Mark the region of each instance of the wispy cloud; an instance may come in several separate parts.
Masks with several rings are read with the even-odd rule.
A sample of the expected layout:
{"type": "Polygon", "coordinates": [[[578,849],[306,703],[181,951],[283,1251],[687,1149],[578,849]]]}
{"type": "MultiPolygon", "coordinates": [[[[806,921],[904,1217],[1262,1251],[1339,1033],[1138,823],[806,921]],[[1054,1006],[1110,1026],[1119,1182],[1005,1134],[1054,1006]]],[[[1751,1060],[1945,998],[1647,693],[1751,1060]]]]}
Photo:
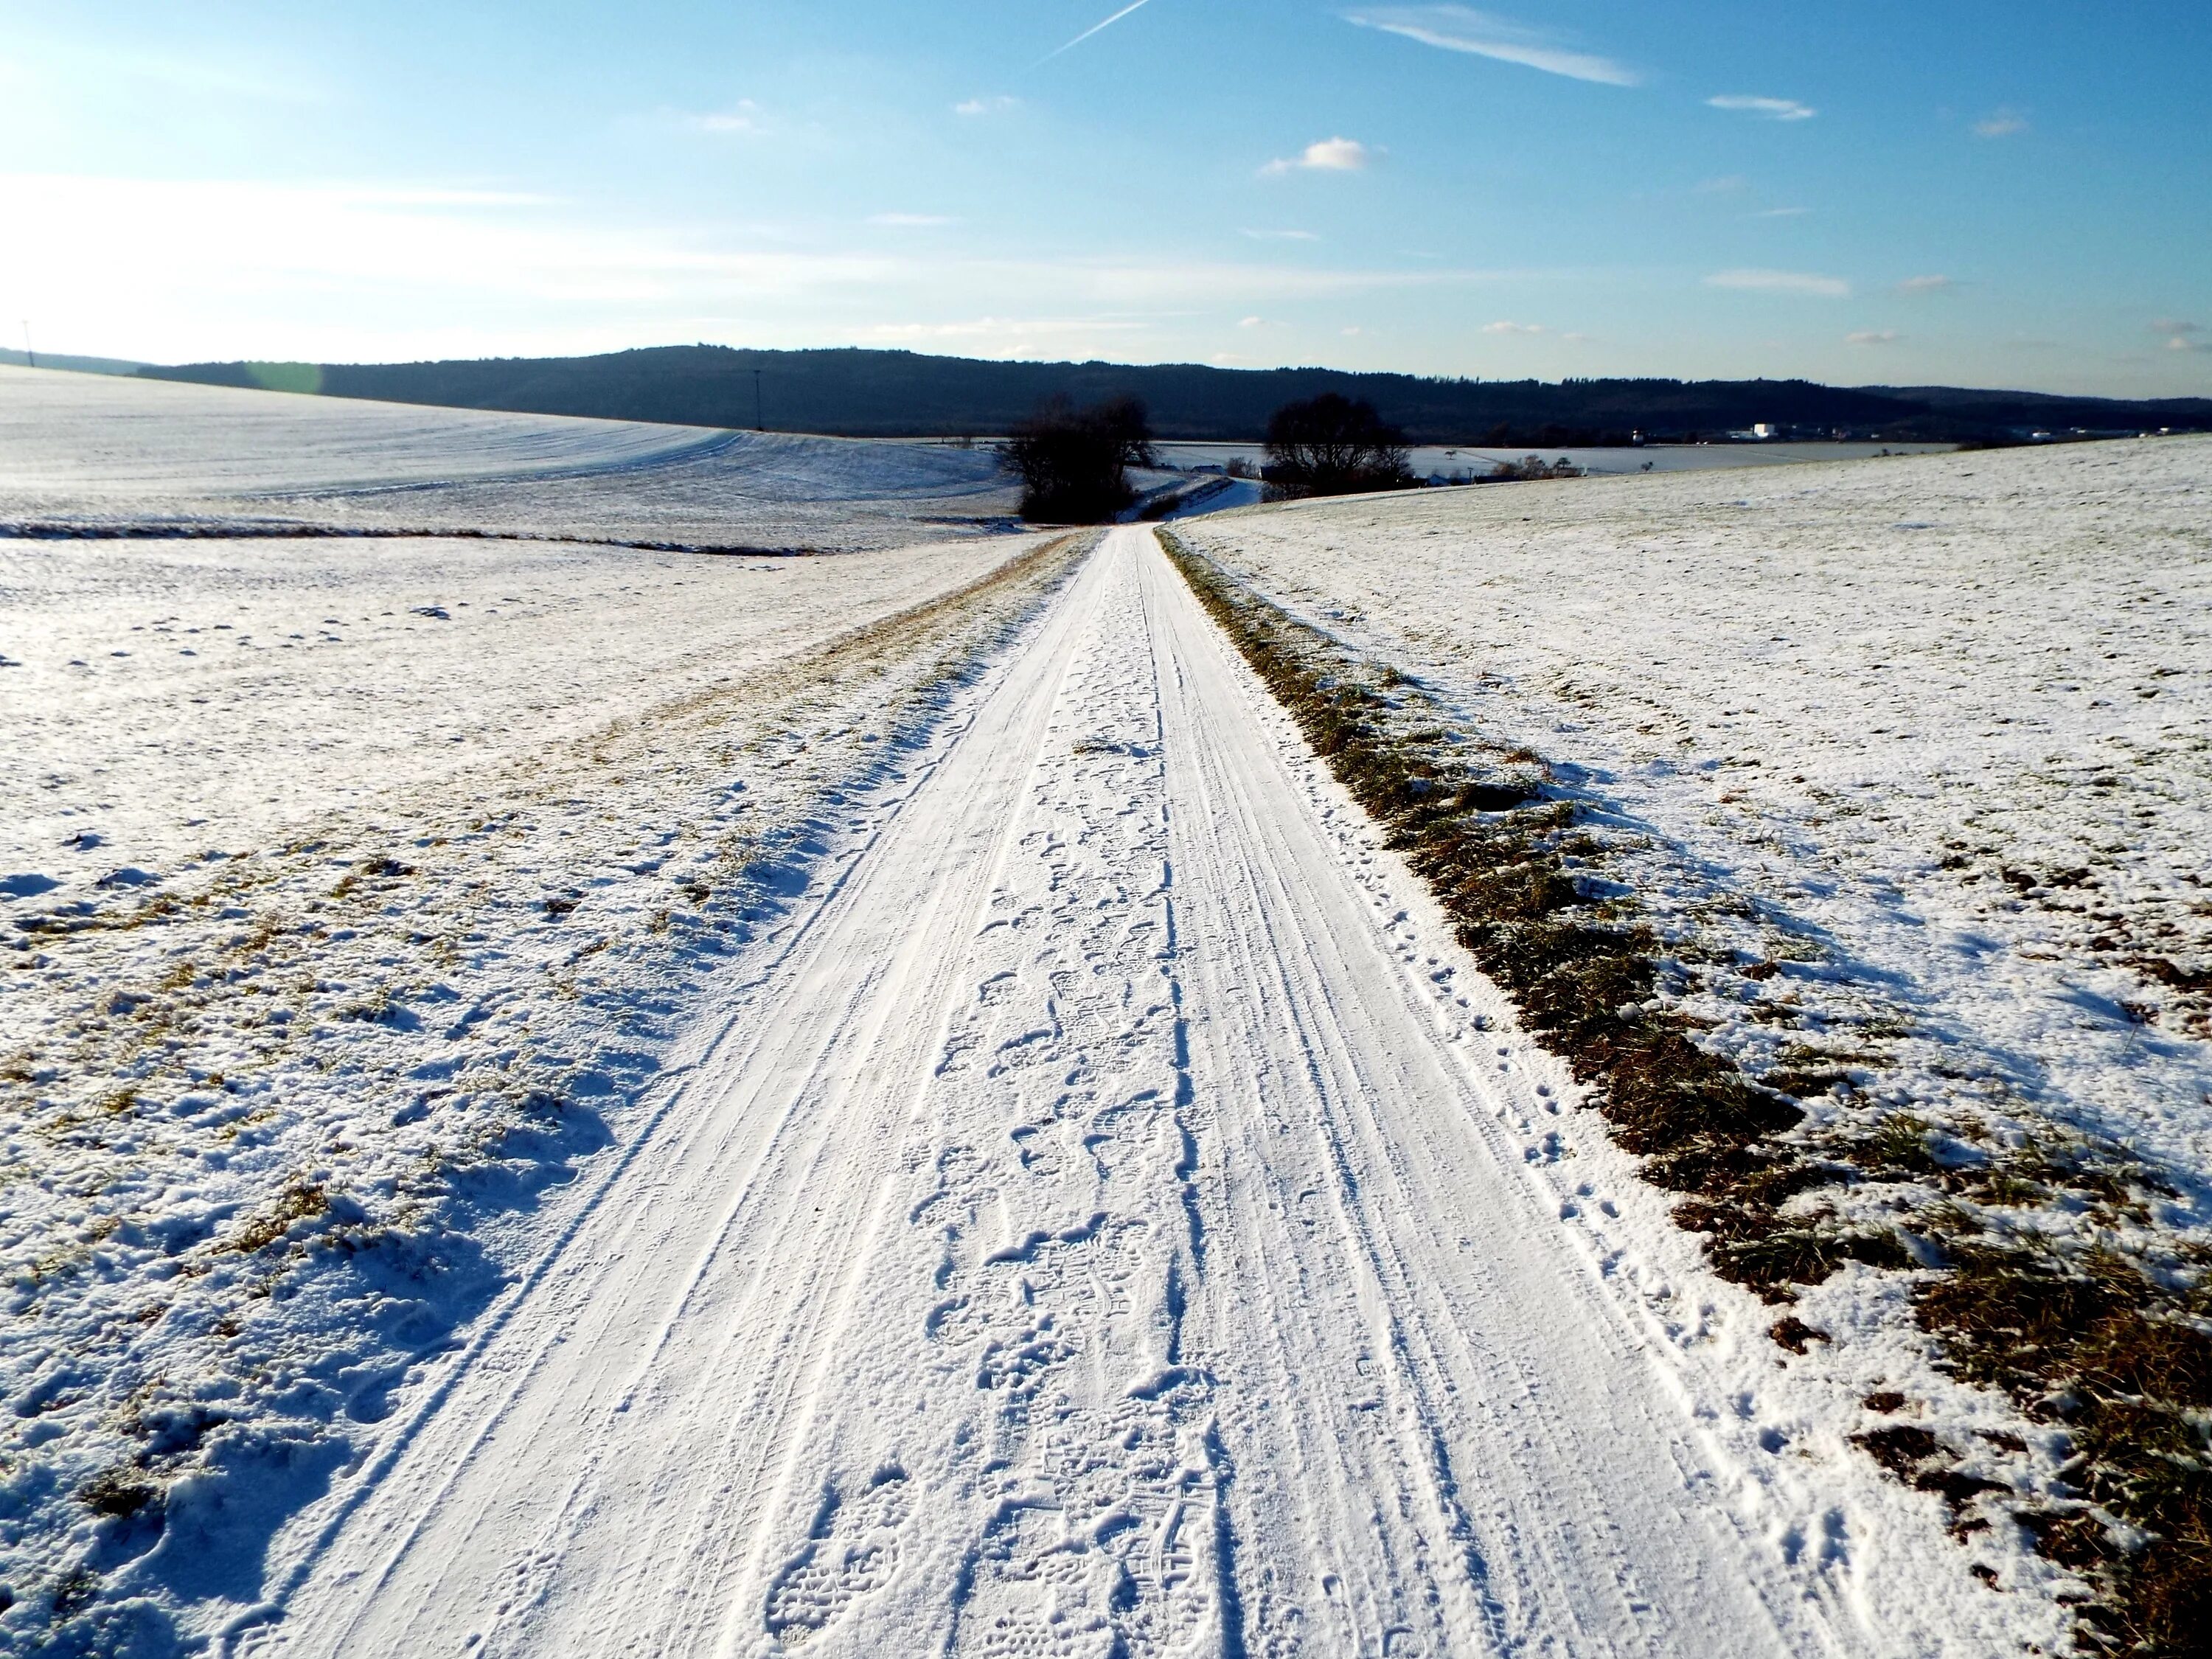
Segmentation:
{"type": "Polygon", "coordinates": [[[713,136],[731,136],[753,134],[761,131],[761,110],[753,100],[747,98],[728,110],[689,114],[681,118],[684,125],[693,131],[713,136]]]}
{"type": "Polygon", "coordinates": [[[2000,110],[1974,124],[1972,130],[1975,135],[1984,139],[1996,139],[2016,135],[2030,131],[2030,124],[2024,114],[2008,108],[2000,110]]]}
{"type": "Polygon", "coordinates": [[[1792,122],[1811,119],[1819,112],[1814,108],[1793,100],[1775,97],[1746,94],[1723,94],[1707,98],[1707,106],[1719,110],[1754,114],[1776,121],[1792,122]]]}
{"type": "Polygon", "coordinates": [[[1368,168],[1382,153],[1377,149],[1340,136],[1312,143],[1296,158],[1279,158],[1267,163],[1261,170],[1264,174],[1277,175],[1297,170],[1334,172],[1358,172],[1368,168]]]}
{"type": "Polygon", "coordinates": [[[1607,58],[1573,49],[1553,34],[1456,4],[1366,8],[1344,14],[1348,22],[1404,37],[1432,47],[1483,57],[1581,81],[1623,87],[1638,86],[1644,78],[1638,71],[1607,58]]]}
{"type": "Polygon", "coordinates": [[[1281,241],[1313,242],[1321,240],[1316,234],[1307,230],[1291,228],[1278,229],[1246,228],[1242,229],[1240,234],[1249,239],[1262,241],[1281,241]]]}
{"type": "Polygon", "coordinates": [[[2189,352],[2205,349],[2205,343],[2197,337],[2204,331],[2196,322],[2173,319],[2160,319],[2154,321],[2150,326],[2154,331],[2166,337],[2166,349],[2177,352],[2189,352]]]}
{"type": "Polygon", "coordinates": [[[1705,179],[1694,187],[1698,194],[1722,194],[1741,192],[1749,188],[1749,180],[1744,175],[1735,174],[1705,179]]]}
{"type": "Polygon", "coordinates": [[[1852,289],[1846,280],[1822,275],[1775,270],[1747,268],[1725,270],[1705,277],[1705,285],[1729,289],[1787,294],[1824,298],[1848,298],[1852,289]]]}
{"type": "Polygon", "coordinates": [[[961,222],[958,219],[947,216],[902,212],[884,212],[871,216],[868,221],[871,225],[895,228],[936,228],[953,225],[961,222]]]}
{"type": "Polygon", "coordinates": [[[1060,56],[1114,25],[1148,3],[1150,0],[1134,0],[1121,8],[1039,60],[1039,66],[1060,56]]]}
{"type": "Polygon", "coordinates": [[[972,98],[952,106],[954,112],[963,117],[972,118],[1009,111],[1018,106],[1021,100],[1014,96],[1002,94],[994,96],[972,98]]]}
{"type": "Polygon", "coordinates": [[[1498,320],[1483,325],[1481,331],[1487,334],[1535,336],[1547,334],[1550,331],[1545,325],[1539,324],[1527,324],[1507,320],[1498,320]]]}
{"type": "MultiPolygon", "coordinates": [[[[302,64],[272,60],[258,65],[242,59],[234,46],[203,54],[107,49],[85,54],[84,67],[96,71],[102,81],[134,80],[194,96],[213,96],[304,106],[323,104],[332,95],[328,78],[302,64]]],[[[55,55],[66,61],[79,55],[64,43],[55,55]]]]}
{"type": "Polygon", "coordinates": [[[1808,215],[1813,210],[1803,206],[1782,206],[1756,211],[1749,216],[1769,219],[1797,217],[1808,215]]]}
{"type": "Polygon", "coordinates": [[[1847,343],[1860,347],[1880,346],[1896,343],[1903,337],[1896,330],[1863,330],[1851,332],[1845,337],[1847,343]]]}
{"type": "Polygon", "coordinates": [[[1948,290],[1956,286],[1955,279],[1944,274],[1927,274],[1910,276],[1898,283],[1895,287],[1900,294],[1918,295],[1937,293],[1948,290]]]}

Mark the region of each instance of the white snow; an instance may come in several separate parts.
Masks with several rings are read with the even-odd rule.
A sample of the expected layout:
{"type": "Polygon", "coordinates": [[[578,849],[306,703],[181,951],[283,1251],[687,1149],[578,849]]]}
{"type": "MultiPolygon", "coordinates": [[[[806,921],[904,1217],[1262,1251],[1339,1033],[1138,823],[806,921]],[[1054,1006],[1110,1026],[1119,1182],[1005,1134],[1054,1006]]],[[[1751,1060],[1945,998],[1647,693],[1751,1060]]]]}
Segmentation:
{"type": "Polygon", "coordinates": [[[35,874],[80,886],[125,863],[165,873],[214,848],[234,853],[270,846],[289,826],[336,806],[368,807],[392,791],[451,781],[579,744],[589,732],[663,700],[709,691],[981,576],[1034,538],[955,541],[819,559],[735,559],[531,542],[427,539],[0,541],[0,712],[9,741],[0,755],[0,790],[12,804],[0,832],[0,874],[35,874]]]}
{"type": "Polygon", "coordinates": [[[619,422],[423,408],[357,400],[0,368],[0,537],[25,526],[100,527],[293,523],[359,532],[444,531],[780,550],[877,548],[1004,529],[1019,494],[988,448],[734,432],[619,422]]]}
{"type": "Polygon", "coordinates": [[[1561,1111],[1563,1069],[1512,1033],[1404,884],[1139,529],[1115,534],[980,702],[963,736],[736,1010],[697,1036],[646,1135],[563,1204],[560,1247],[420,1389],[427,1406],[277,1540],[276,1590],[247,1650],[308,1653],[1067,1653],[1233,1651],[1687,1653],[1994,1651],[2054,1631],[2046,1603],[1978,1595],[1927,1507],[1849,1455],[1759,1337],[1767,1310],[1701,1285],[1684,1241],[1632,1247],[1633,1182],[1561,1111]]]}
{"type": "MultiPolygon", "coordinates": [[[[1809,979],[1852,981],[1921,1026],[1910,1096],[2080,1124],[2157,1160],[2183,1187],[2191,1224],[2211,1223],[2212,1121],[2206,1001],[2170,990],[2141,964],[2154,957],[2198,973],[2212,964],[2212,895],[2203,885],[2212,810],[2212,441],[2184,438],[1899,459],[1778,472],[1527,485],[1324,504],[1194,521],[1182,533],[1308,619],[1419,677],[1488,738],[1529,747],[1679,851],[1638,890],[1687,908],[1723,889],[1752,900],[1800,942],[1784,954],[1832,960],[1809,979]]],[[[1696,1011],[1730,1022],[1714,1041],[1757,1054],[1775,1046],[1737,1000],[1718,999],[1696,1011]]]]}
{"type": "MultiPolygon", "coordinates": [[[[0,522],[113,528],[373,520],[498,538],[0,541],[0,760],[5,824],[0,1373],[0,1642],[52,1652],[602,1653],[1960,1655],[2063,1648],[2067,1581],[2004,1528],[1958,1539],[1940,1500],[1890,1481],[1847,1442],[1886,1381],[1946,1428],[2020,1429],[2005,1403],[1934,1376],[1888,1277],[1854,1270],[1808,1303],[1835,1341],[1796,1358],[1766,1339],[1775,1310],[1716,1279],[1407,874],[1135,526],[1091,554],[1038,538],[977,539],[1004,486],[962,451],[805,441],[750,447],[696,434],[133,386],[99,407],[22,374],[0,380],[74,429],[0,432],[0,522]],[[504,538],[583,525],[599,538],[882,548],[817,559],[717,558],[504,538]],[[951,540],[915,546],[945,501],[970,503],[951,540]]],[[[1683,911],[1741,886],[1851,971],[1774,991],[1925,1003],[1928,1027],[1898,1048],[1917,1085],[1947,1043],[2014,1115],[2075,1115],[2176,1160],[2201,1148],[2182,1087],[2203,1072],[2178,1000],[2121,1050],[2059,945],[2094,919],[2197,963],[2185,848],[2202,831],[2203,478],[2212,447],[2180,445],[1473,491],[1238,514],[1178,526],[1288,603],[1432,681],[1481,730],[1524,738],[1687,850],[1683,911]],[[2089,836],[2108,922],[2025,898],[1983,914],[1982,865],[2056,866],[2073,744],[2131,744],[2089,836]],[[1972,819],[1974,864],[1940,870],[1941,829],[1972,819]],[[2062,665],[2049,648],[2083,625],[2105,635],[2062,665]],[[1870,568],[1914,598],[1869,607],[1870,568]]]]}

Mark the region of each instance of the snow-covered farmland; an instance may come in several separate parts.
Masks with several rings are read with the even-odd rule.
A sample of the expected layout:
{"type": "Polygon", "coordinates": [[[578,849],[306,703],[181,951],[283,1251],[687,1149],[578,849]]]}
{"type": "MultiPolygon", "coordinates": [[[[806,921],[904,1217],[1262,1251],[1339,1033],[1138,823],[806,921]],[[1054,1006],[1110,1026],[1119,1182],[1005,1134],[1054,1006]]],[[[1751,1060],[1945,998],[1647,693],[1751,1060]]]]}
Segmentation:
{"type": "MultiPolygon", "coordinates": [[[[2031,1108],[2118,1139],[2171,1168],[2193,1219],[2212,1222],[2212,1050],[2205,1042],[2212,933],[2212,441],[2183,439],[1884,460],[1820,468],[1520,486],[1313,505],[1192,521],[1183,534],[1304,617],[1425,681],[1483,734],[1534,750],[1676,848],[1685,903],[1717,885],[1738,890],[1917,1015],[1934,1048],[1956,1048],[2031,1108]]],[[[1961,1085],[1923,1073],[1914,1087],[1947,1096],[1961,1085]]],[[[1717,1039],[1772,1049],[1754,1027],[1717,1039]]]]}
{"type": "Polygon", "coordinates": [[[2047,1564],[2088,1571],[2106,1638],[2179,1652],[2202,1626],[2207,1265],[2212,1259],[2212,904],[2203,862],[2212,802],[2212,443],[2187,439],[1863,463],[1820,471],[1546,486],[1319,504],[1179,526],[1192,568],[1259,661],[1304,665],[1283,681],[1317,712],[1336,708],[1409,806],[1367,785],[1480,958],[1541,1030],[1588,1033],[1557,1047],[1684,1226],[1709,1241],[1711,1268],[1795,1306],[1773,1334],[1791,1384],[1842,1384],[1851,1438],[1950,1518],[1961,1553],[2040,1536],[2047,1563],[1973,1562],[1991,1591],[2078,1596],[2047,1564]]]}
{"type": "MultiPolygon", "coordinates": [[[[847,860],[919,768],[962,684],[1033,608],[1065,561],[1036,536],[944,539],[817,558],[717,557],[507,538],[0,538],[0,1089],[6,1111],[0,1228],[11,1316],[0,1344],[11,1432],[0,1480],[0,1638],[96,1652],[173,1650],[173,1611],[251,1592],[270,1529],[312,1493],[410,1365],[436,1351],[532,1254],[536,1194],[605,1143],[755,936],[773,938],[818,866],[847,860]]],[[[262,493],[365,477],[420,486],[493,471],[526,495],[533,465],[591,490],[618,531],[664,457],[696,450],[700,434],[340,404],[15,373],[0,381],[0,523],[73,514],[77,529],[324,514],[262,493]]],[[[806,494],[866,495],[867,480],[754,469],[747,487],[843,524],[806,494]]],[[[787,458],[877,456],[887,500],[915,476],[900,447],[799,444],[787,458]]],[[[524,507],[464,528],[507,532],[524,507]]],[[[694,502],[719,541],[732,527],[694,502]]]]}
{"type": "MultiPolygon", "coordinates": [[[[1856,1258],[1780,1322],[1756,1281],[1725,1283],[1650,1176],[1588,1113],[1577,1055],[1548,1050],[1415,877],[1141,526],[1091,538],[978,538],[996,482],[973,455],[130,387],[9,441],[0,586],[7,950],[0,954],[1,1641],[52,1654],[842,1653],[1975,1655],[2062,1649],[2082,1575],[2038,1553],[2002,1505],[2063,1500],[2065,1430],[1941,1370],[1906,1302],[1911,1274],[1856,1258]],[[835,557],[704,556],[638,544],[764,544],[775,526],[835,557]]],[[[1745,1068],[1814,1096],[1816,1128],[1889,1101],[1916,1109],[1905,1152],[2075,1127],[2171,1175],[2156,1202],[2020,1210],[2057,1237],[2110,1222],[2125,1249],[2202,1228],[2201,910],[2187,847],[2203,831],[2203,481],[2212,447],[2178,445],[1497,489],[1181,519],[1177,535],[1361,654],[1380,709],[1492,751],[1589,805],[1589,882],[1635,893],[1675,953],[1660,996],[1745,1068]]]]}
{"type": "Polygon", "coordinates": [[[988,449],[735,432],[585,419],[479,412],[0,368],[0,534],[33,524],[52,528],[309,525],[322,530],[453,532],[789,550],[880,548],[1002,530],[1018,495],[988,449]]]}
{"type": "Polygon", "coordinates": [[[9,742],[0,754],[0,788],[11,805],[0,832],[0,875],[80,888],[125,866],[164,874],[208,851],[266,848],[322,810],[368,807],[395,789],[448,783],[460,795],[489,769],[571,750],[592,732],[659,702],[714,690],[979,577],[1034,539],[978,538],[820,558],[715,557],[527,541],[374,538],[0,541],[0,699],[9,742]]]}

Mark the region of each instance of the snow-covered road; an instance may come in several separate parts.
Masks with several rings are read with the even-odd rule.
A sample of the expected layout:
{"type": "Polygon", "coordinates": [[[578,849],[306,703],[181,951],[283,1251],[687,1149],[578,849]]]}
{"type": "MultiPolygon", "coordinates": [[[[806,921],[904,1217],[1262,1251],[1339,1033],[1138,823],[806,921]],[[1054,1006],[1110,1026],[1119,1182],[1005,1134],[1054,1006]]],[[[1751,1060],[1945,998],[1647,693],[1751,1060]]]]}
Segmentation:
{"type": "Polygon", "coordinates": [[[1510,1030],[1501,1001],[1467,971],[1141,527],[1116,531],[969,706],[965,731],[877,822],[870,846],[666,1079],[641,1128],[586,1177],[561,1245],[405,1402],[381,1450],[277,1540],[270,1603],[235,1632],[244,1651],[341,1655],[1153,1655],[1770,1654],[1943,1650],[1903,1624],[1875,1631],[1843,1565],[1865,1540],[1784,1475],[1747,1473],[1757,1401],[1717,1396],[1694,1340],[1667,1341],[1591,1241],[1620,1165],[1598,1147],[1563,1205],[1564,1070],[1510,1030]]]}

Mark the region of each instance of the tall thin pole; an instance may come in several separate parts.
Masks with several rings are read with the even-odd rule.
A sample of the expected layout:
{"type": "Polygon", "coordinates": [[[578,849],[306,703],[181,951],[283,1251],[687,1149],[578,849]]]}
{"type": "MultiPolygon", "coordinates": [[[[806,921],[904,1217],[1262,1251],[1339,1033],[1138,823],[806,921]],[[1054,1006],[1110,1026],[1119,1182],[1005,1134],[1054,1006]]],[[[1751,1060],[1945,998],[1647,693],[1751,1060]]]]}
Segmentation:
{"type": "Polygon", "coordinates": [[[763,417],[762,384],[762,370],[757,367],[752,371],[756,384],[756,431],[764,431],[764,421],[763,417]]]}

